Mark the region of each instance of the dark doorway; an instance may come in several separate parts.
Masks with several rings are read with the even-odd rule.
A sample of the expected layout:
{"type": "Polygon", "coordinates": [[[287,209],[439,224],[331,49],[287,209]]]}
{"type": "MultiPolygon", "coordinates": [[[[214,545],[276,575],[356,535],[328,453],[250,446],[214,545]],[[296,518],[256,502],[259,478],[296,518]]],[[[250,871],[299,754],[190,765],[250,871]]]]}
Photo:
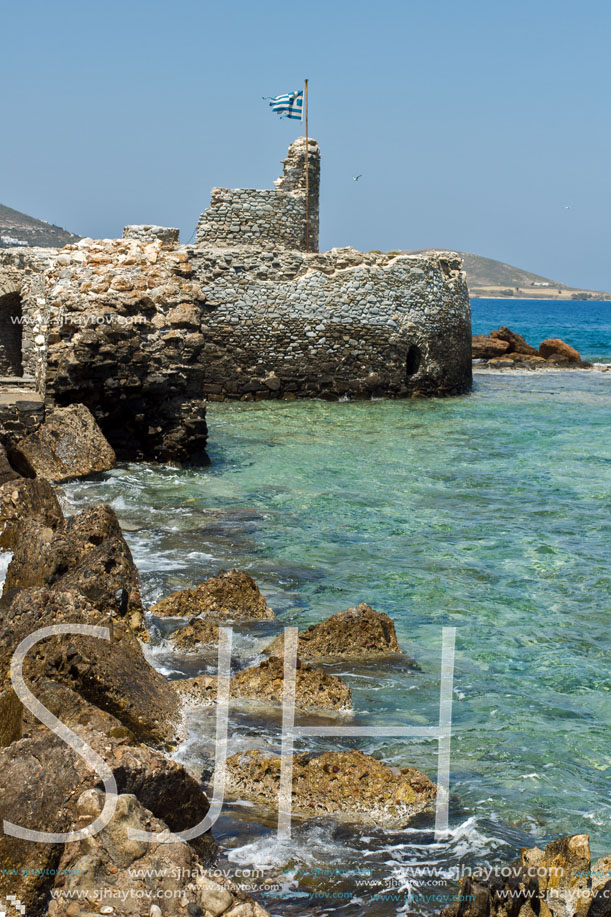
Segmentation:
{"type": "Polygon", "coordinates": [[[407,352],[406,359],[406,377],[410,377],[417,373],[420,367],[422,355],[420,349],[415,345],[410,345],[407,352]]]}
{"type": "Polygon", "coordinates": [[[11,293],[0,296],[0,376],[23,376],[22,360],[22,314],[21,299],[19,293],[11,293]]]}

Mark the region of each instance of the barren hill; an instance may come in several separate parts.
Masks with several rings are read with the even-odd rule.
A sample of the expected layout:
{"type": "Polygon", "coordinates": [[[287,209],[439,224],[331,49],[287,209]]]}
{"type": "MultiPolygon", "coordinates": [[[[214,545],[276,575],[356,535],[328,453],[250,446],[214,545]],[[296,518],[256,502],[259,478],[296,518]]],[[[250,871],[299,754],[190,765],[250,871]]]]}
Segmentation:
{"type": "Polygon", "coordinates": [[[526,299],[580,299],[611,300],[611,293],[586,289],[574,288],[562,283],[502,262],[468,252],[460,252],[463,262],[471,297],[494,298],[503,298],[512,297],[526,299]]]}
{"type": "Polygon", "coordinates": [[[42,221],[0,204],[0,248],[13,248],[23,246],[58,247],[77,241],[80,237],[69,232],[55,225],[42,221]]]}
{"type": "Polygon", "coordinates": [[[473,297],[503,297],[557,299],[609,299],[610,295],[603,292],[573,288],[562,283],[499,261],[467,252],[461,252],[470,292],[473,297]]]}

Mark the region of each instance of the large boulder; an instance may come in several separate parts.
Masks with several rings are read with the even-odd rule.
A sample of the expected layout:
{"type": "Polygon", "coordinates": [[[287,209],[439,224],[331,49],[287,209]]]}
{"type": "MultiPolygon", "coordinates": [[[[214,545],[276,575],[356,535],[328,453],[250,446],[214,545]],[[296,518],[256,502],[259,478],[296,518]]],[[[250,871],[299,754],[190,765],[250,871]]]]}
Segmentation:
{"type": "Polygon", "coordinates": [[[539,354],[547,360],[557,362],[580,363],[581,359],[580,353],[561,339],[545,339],[539,346],[539,354]]]}
{"type": "Polygon", "coordinates": [[[490,332],[489,338],[495,340],[507,342],[509,346],[507,353],[517,353],[527,355],[538,355],[538,350],[527,343],[523,337],[503,325],[498,329],[490,332]]]}
{"type": "Polygon", "coordinates": [[[116,460],[114,451],[103,435],[91,412],[83,404],[74,404],[63,408],[56,408],[48,413],[43,423],[36,431],[21,439],[13,449],[14,453],[33,468],[37,475],[56,483],[70,479],[108,470],[114,467],[116,460]]]}
{"type": "Polygon", "coordinates": [[[223,571],[193,588],[175,592],[153,605],[151,609],[152,613],[159,616],[192,616],[203,615],[206,619],[219,621],[230,620],[245,620],[274,619],[274,613],[265,600],[252,577],[245,572],[235,570],[223,571]]]}
{"type": "Polygon", "coordinates": [[[56,495],[50,483],[42,478],[33,479],[19,478],[0,485],[0,549],[12,550],[19,539],[19,534],[29,520],[35,520],[48,529],[56,530],[63,520],[63,514],[56,495]]]}
{"type": "MultiPolygon", "coordinates": [[[[306,754],[295,755],[293,759],[292,796],[292,811],[295,815],[309,817],[332,816],[355,823],[376,824],[391,828],[402,828],[417,814],[430,808],[436,796],[436,788],[429,778],[413,768],[393,769],[374,758],[357,750],[337,752],[327,752],[317,756],[306,754]]],[[[277,809],[280,780],[281,758],[267,757],[258,749],[232,755],[227,762],[227,795],[234,798],[246,798],[265,809],[277,809]]]]}
{"type": "Polygon", "coordinates": [[[90,703],[112,715],[131,731],[138,741],[144,741],[154,745],[167,746],[175,742],[179,733],[180,707],[179,699],[171,684],[147,662],[139,642],[127,623],[95,607],[80,592],[41,588],[18,591],[10,602],[4,598],[0,634],[0,677],[6,677],[14,651],[20,641],[40,628],[58,624],[77,623],[109,627],[112,640],[73,635],[53,636],[35,645],[27,655],[24,666],[25,681],[34,689],[39,679],[48,678],[66,685],[90,703]]]}
{"type": "MultiPolygon", "coordinates": [[[[103,785],[100,777],[60,739],[42,727],[32,735],[0,750],[0,818],[24,827],[41,831],[65,832],[74,828],[78,813],[78,798],[84,792],[103,785]]],[[[130,746],[90,729],[76,727],[77,734],[106,761],[114,774],[119,792],[133,794],[145,806],[175,832],[196,825],[208,812],[208,801],[197,780],[181,765],[147,748],[130,746]]],[[[42,913],[47,900],[55,871],[62,856],[79,848],[78,844],[59,845],[33,842],[0,833],[0,862],[15,871],[0,870],[0,900],[8,894],[14,894],[21,900],[28,913],[42,913]]],[[[215,854],[215,844],[208,832],[196,840],[197,851],[204,862],[210,862],[215,854]]],[[[166,852],[183,845],[170,845],[166,852]]]]}
{"type": "MultiPolygon", "coordinates": [[[[74,914],[99,913],[101,887],[105,890],[108,901],[112,901],[112,913],[118,917],[190,917],[269,917],[268,912],[226,878],[203,868],[191,845],[184,843],[147,843],[129,838],[129,831],[143,831],[160,834],[166,830],[166,822],[152,815],[134,795],[122,794],[118,798],[116,811],[108,826],[92,838],[66,846],[60,861],[52,899],[49,904],[48,917],[70,917],[74,914]]],[[[103,799],[99,791],[89,790],[81,794],[76,805],[78,817],[77,827],[85,826],[101,813],[103,799]]]]}
{"type": "Polygon", "coordinates": [[[500,356],[509,351],[509,343],[502,340],[489,338],[482,334],[472,336],[472,359],[489,359],[493,357],[500,356]]]}
{"type": "Polygon", "coordinates": [[[81,593],[97,608],[127,621],[134,632],[145,641],[149,638],[144,627],[139,575],[115,514],[109,506],[99,504],[67,519],[53,530],[36,519],[22,524],[20,537],[12,544],[13,556],[7,571],[4,592],[44,585],[64,590],[75,590],[81,593]]]}
{"type": "MultiPolygon", "coordinates": [[[[348,685],[336,676],[297,660],[296,679],[296,704],[300,709],[307,710],[330,709],[347,711],[352,709],[351,693],[348,685]]],[[[255,699],[260,701],[282,703],[284,676],[284,663],[282,658],[271,657],[258,665],[238,672],[231,681],[231,696],[237,698],[255,699]]]]}
{"type": "Polygon", "coordinates": [[[477,869],[463,880],[459,897],[442,912],[445,917],[530,917],[537,914],[541,917],[605,917],[611,910],[609,902],[603,905],[603,894],[595,898],[597,887],[590,875],[596,871],[591,868],[589,840],[587,834],[561,838],[548,844],[544,851],[537,847],[523,849],[520,858],[510,866],[484,876],[477,869]]]}
{"type": "MultiPolygon", "coordinates": [[[[401,653],[392,619],[386,614],[378,612],[364,602],[357,606],[338,613],[307,629],[298,636],[298,657],[305,658],[324,657],[328,658],[355,657],[367,657],[401,653]]],[[[264,651],[268,655],[282,656],[284,649],[284,635],[280,634],[264,651]]]]}

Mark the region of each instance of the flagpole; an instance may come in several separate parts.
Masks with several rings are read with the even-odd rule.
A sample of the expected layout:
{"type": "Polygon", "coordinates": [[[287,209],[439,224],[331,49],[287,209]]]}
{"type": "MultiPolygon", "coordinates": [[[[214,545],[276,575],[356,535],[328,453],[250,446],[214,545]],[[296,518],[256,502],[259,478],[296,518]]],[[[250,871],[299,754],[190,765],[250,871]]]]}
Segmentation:
{"type": "Polygon", "coordinates": [[[307,253],[310,249],[309,226],[310,219],[309,208],[309,148],[308,125],[308,79],[305,79],[304,95],[305,115],[306,151],[305,152],[305,242],[305,249],[307,253]]]}

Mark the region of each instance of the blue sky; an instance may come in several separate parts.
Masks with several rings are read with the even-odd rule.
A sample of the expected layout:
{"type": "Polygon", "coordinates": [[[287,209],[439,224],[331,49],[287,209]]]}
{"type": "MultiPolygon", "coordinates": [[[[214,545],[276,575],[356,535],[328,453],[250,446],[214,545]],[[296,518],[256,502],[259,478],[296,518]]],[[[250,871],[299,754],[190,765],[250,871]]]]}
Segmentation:
{"type": "Polygon", "coordinates": [[[180,227],[183,241],[189,238],[214,186],[271,187],[289,142],[301,132],[300,124],[275,117],[260,98],[298,88],[307,75],[311,91],[311,132],[322,148],[321,248],[350,244],[363,250],[442,247],[478,252],[573,284],[611,290],[609,50],[611,6],[604,2],[549,0],[407,0],[305,2],[176,0],[106,0],[102,3],[27,0],[2,4],[0,202],[87,236],[117,236],[126,222],[151,222],[180,227]]]}

